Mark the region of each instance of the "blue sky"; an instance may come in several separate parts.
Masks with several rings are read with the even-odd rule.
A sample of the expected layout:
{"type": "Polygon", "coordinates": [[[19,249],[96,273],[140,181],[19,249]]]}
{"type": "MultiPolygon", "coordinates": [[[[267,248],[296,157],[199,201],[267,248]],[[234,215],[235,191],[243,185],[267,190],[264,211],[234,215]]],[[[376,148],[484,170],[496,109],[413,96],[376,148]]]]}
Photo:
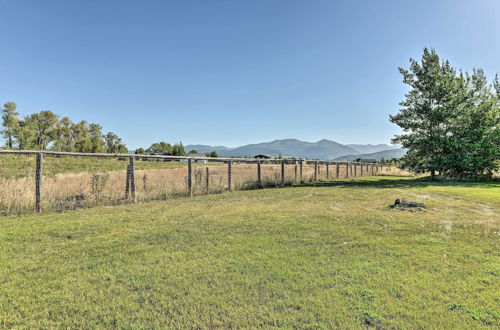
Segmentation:
{"type": "Polygon", "coordinates": [[[406,89],[397,70],[398,66],[407,67],[409,57],[419,58],[424,46],[435,48],[442,57],[450,60],[454,66],[467,70],[481,66],[491,78],[500,70],[500,0],[388,1],[281,0],[179,1],[93,1],[46,1],[0,0],[0,102],[15,101],[22,115],[47,109],[77,121],[85,119],[99,124],[122,137],[130,149],[161,141],[234,146],[283,138],[295,138],[310,141],[326,138],[342,143],[387,143],[398,130],[388,119],[388,115],[396,112],[406,89]]]}

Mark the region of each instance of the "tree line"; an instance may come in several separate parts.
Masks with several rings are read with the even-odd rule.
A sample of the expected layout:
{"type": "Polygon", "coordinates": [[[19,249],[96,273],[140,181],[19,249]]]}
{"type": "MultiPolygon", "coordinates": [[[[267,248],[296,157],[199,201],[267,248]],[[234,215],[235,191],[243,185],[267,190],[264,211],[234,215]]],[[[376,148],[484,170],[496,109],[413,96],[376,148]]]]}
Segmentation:
{"type": "MultiPolygon", "coordinates": [[[[173,145],[167,142],[161,141],[163,142],[154,143],[146,149],[142,148],[135,149],[135,154],[141,155],[142,154],[162,154],[174,156],[187,156],[191,154],[195,154],[198,153],[197,150],[191,150],[187,152],[186,151],[182,143],[182,142],[177,143],[173,145]]],[[[207,157],[218,157],[217,152],[213,151],[203,154],[207,157]]]]}
{"type": "Polygon", "coordinates": [[[404,101],[400,103],[401,109],[397,114],[390,116],[390,121],[400,126],[403,130],[403,134],[395,136],[392,142],[401,144],[408,151],[402,159],[402,164],[412,170],[420,172],[430,172],[432,176],[439,174],[445,177],[458,177],[490,175],[499,168],[500,150],[500,82],[498,75],[490,83],[482,69],[474,69],[471,74],[457,70],[447,61],[441,61],[435,50],[425,48],[420,62],[410,58],[410,69],[400,68],[404,83],[411,87],[404,101]]]}
{"type": "Polygon", "coordinates": [[[94,123],[90,123],[84,120],[77,123],[72,122],[68,117],[60,117],[51,111],[46,110],[28,115],[23,118],[19,117],[16,104],[12,102],[8,102],[4,104],[2,111],[2,122],[3,128],[0,132],[6,143],[5,146],[8,149],[31,150],[48,150],[70,152],[99,153],[127,153],[128,151],[121,138],[112,132],[104,133],[101,125],[94,123]]]}
{"type": "Polygon", "coordinates": [[[169,143],[162,141],[163,142],[154,143],[146,149],[142,148],[135,149],[135,154],[164,154],[174,156],[186,156],[187,154],[183,145],[182,142],[177,143],[173,145],[169,143]]]}
{"type": "MultiPolygon", "coordinates": [[[[3,128],[0,132],[5,141],[5,148],[23,150],[47,150],[67,152],[98,153],[128,153],[127,147],[115,133],[111,132],[104,133],[101,125],[94,123],[90,123],[84,120],[76,123],[71,121],[68,117],[60,117],[51,111],[46,110],[28,115],[23,118],[19,117],[16,103],[8,102],[3,105],[2,114],[2,122],[3,128]]],[[[163,141],[151,144],[147,149],[139,148],[135,150],[135,154],[165,154],[175,156],[185,156],[196,153],[196,150],[186,151],[182,142],[171,144],[163,141]]],[[[210,152],[205,156],[218,157],[217,152],[210,152]]]]}

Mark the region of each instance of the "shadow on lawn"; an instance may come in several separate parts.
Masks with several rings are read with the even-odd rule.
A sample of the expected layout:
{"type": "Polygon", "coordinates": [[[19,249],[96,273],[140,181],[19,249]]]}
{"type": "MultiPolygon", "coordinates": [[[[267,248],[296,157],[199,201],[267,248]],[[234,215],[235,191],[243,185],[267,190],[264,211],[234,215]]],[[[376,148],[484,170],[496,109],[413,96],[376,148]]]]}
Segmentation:
{"type": "Polygon", "coordinates": [[[453,187],[470,187],[493,188],[500,188],[500,182],[498,181],[479,182],[439,181],[430,180],[427,176],[423,178],[414,178],[408,179],[404,178],[398,179],[390,178],[371,181],[367,180],[358,180],[354,179],[350,180],[340,180],[324,182],[307,183],[291,186],[294,187],[333,187],[348,188],[355,187],[366,188],[370,187],[377,188],[393,188],[422,187],[434,186],[453,187]]]}

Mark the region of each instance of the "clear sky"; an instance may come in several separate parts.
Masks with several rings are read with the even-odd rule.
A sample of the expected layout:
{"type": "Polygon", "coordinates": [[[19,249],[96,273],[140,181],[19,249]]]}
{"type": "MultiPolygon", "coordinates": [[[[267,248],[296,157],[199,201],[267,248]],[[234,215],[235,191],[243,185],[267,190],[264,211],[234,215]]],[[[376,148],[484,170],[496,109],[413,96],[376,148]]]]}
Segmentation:
{"type": "Polygon", "coordinates": [[[96,0],[75,1],[61,0],[0,0],[0,102],[15,101],[22,115],[48,109],[77,121],[84,119],[101,124],[105,130],[117,133],[131,149],[161,141],[234,146],[283,138],[295,138],[310,141],[326,138],[342,143],[387,143],[398,129],[388,121],[388,114],[396,112],[406,89],[397,70],[398,66],[407,67],[409,57],[419,58],[424,46],[435,48],[441,56],[450,60],[454,66],[467,70],[482,67],[490,78],[500,70],[500,0],[355,1],[315,0],[227,0],[126,1],[96,0]]]}

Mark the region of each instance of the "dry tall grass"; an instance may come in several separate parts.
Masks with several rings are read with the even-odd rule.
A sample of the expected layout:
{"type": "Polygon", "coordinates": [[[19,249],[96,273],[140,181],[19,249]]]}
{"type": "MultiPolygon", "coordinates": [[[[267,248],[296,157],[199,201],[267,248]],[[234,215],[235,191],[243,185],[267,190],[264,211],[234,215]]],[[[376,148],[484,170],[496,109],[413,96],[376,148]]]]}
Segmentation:
{"type": "Polygon", "coordinates": [[[387,166],[389,167],[384,167],[380,170],[378,171],[377,175],[386,176],[411,176],[415,175],[406,170],[402,169],[392,166],[387,166]]]}
{"type": "MultiPolygon", "coordinates": [[[[127,203],[125,196],[126,170],[113,171],[95,170],[91,172],[79,173],[61,173],[50,176],[43,176],[42,187],[42,207],[45,212],[60,211],[104,205],[113,205],[127,203]]],[[[164,200],[178,197],[187,196],[187,167],[165,169],[140,169],[135,171],[137,201],[141,202],[155,200],[164,200]]],[[[19,178],[0,178],[0,215],[30,213],[34,208],[34,193],[35,181],[33,175],[19,178]]],[[[196,165],[193,169],[193,194],[198,195],[210,193],[219,193],[228,189],[228,167],[217,164],[208,164],[204,166],[196,165]],[[207,167],[208,169],[208,189],[207,186],[207,167]]],[[[257,177],[257,164],[246,164],[232,163],[232,190],[242,190],[259,188],[257,177]]],[[[262,187],[281,186],[281,165],[267,164],[261,164],[262,187]]],[[[300,169],[298,165],[286,164],[284,185],[291,185],[300,181],[300,169]]],[[[329,165],[328,178],[326,165],[320,165],[318,171],[317,182],[338,177],[336,165],[329,165]]],[[[303,166],[302,177],[303,182],[314,182],[314,165],[310,163],[303,166]]],[[[345,165],[339,165],[338,178],[345,178],[347,169],[345,165]]],[[[349,176],[354,176],[354,169],[351,167],[349,176]]],[[[359,165],[357,171],[357,177],[361,174],[359,165]]]]}

